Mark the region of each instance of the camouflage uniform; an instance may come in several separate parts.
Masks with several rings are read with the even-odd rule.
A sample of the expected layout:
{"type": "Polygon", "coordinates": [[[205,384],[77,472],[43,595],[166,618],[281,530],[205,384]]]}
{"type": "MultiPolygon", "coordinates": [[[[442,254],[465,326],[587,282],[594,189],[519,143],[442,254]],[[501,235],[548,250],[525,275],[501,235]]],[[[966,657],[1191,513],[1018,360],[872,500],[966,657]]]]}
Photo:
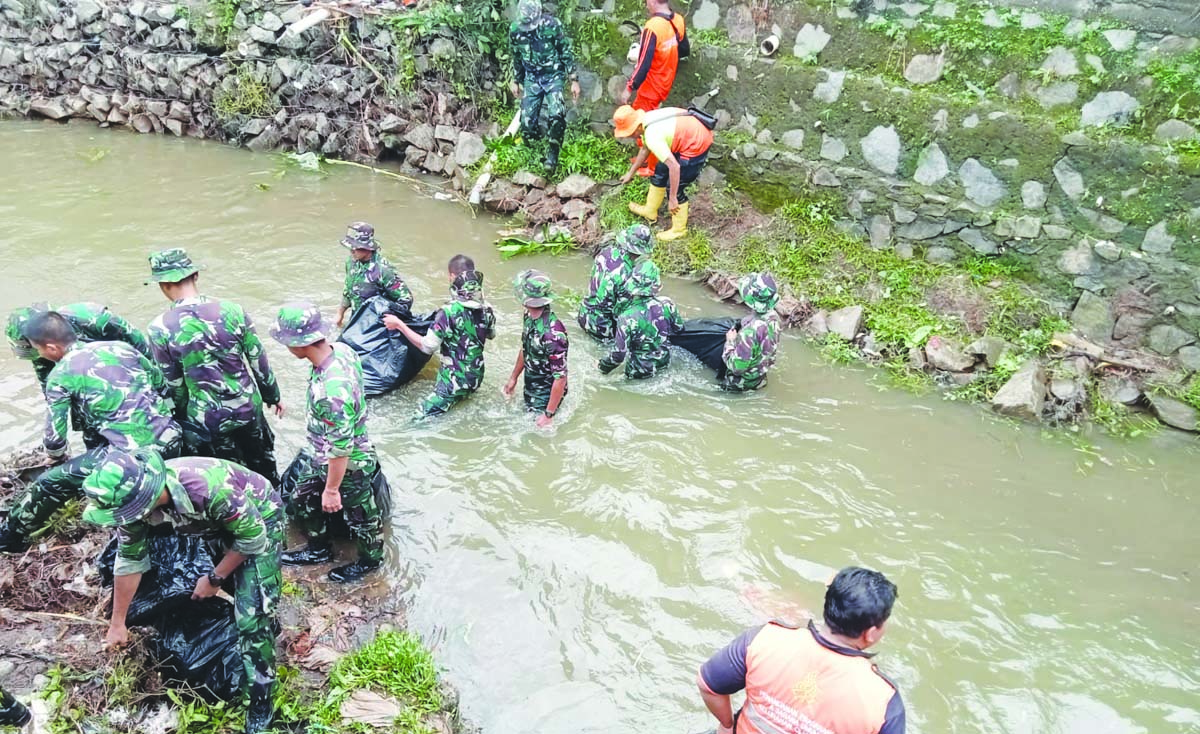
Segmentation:
{"type": "Polygon", "coordinates": [[[550,282],[548,277],[537,271],[525,271],[518,278],[525,306],[544,308],[541,314],[536,320],[526,312],[523,317],[522,352],[524,363],[524,402],[529,411],[543,411],[547,409],[553,384],[556,380],[567,378],[567,359],[569,343],[565,327],[551,309],[550,282]]]}
{"type": "Polygon", "coordinates": [[[140,448],[153,448],[170,457],[178,452],[181,436],[180,429],[172,419],[166,381],[157,366],[127,344],[120,342],[74,343],[48,377],[45,393],[49,411],[43,445],[50,457],[65,458],[68,446],[68,419],[74,409],[83,422],[85,436],[90,431],[101,443],[81,454],[47,470],[15,500],[7,524],[7,532],[24,537],[37,530],[59,509],[69,501],[79,497],[84,480],[113,448],[128,451],[140,448]]]}
{"type": "Polygon", "coordinates": [[[264,416],[263,404],[274,405],[280,402],[280,390],[250,316],[237,303],[200,296],[176,301],[173,307],[152,322],[148,331],[154,355],[173,391],[177,418],[183,427],[189,453],[226,459],[240,464],[266,477],[274,484],[279,481],[274,453],[274,436],[264,416]]]}
{"type": "Polygon", "coordinates": [[[778,289],[772,276],[765,273],[744,276],[739,285],[739,289],[745,304],[755,311],[754,315],[744,318],[726,340],[723,355],[726,371],[721,383],[721,388],[732,391],[745,391],[758,389],[765,385],[767,374],[774,363],[781,336],[782,326],[773,306],[779,301],[778,289]]]}
{"type": "Polygon", "coordinates": [[[615,244],[601,250],[594,259],[588,293],[581,301],[578,319],[580,326],[595,338],[606,339],[615,336],[616,318],[624,308],[628,300],[627,288],[636,258],[650,253],[653,245],[649,228],[642,224],[636,224],[617,234],[615,244]]]}
{"type": "MultiPolygon", "coordinates": [[[[372,481],[379,467],[375,450],[367,434],[367,409],[361,362],[352,348],[340,342],[331,344],[333,352],[324,364],[311,368],[307,398],[307,445],[300,451],[286,475],[295,479],[295,485],[282,487],[289,516],[300,526],[311,544],[327,543],[328,534],[327,519],[321,505],[330,458],[349,457],[346,472],[339,488],[346,522],[356,540],[360,559],[379,563],[383,553],[383,520],[372,490],[372,481]]],[[[306,346],[326,337],[320,331],[320,314],[311,304],[291,304],[282,308],[272,336],[287,346],[306,346]]]]}
{"type": "Polygon", "coordinates": [[[494,337],[495,318],[492,309],[483,302],[482,289],[482,274],[474,270],[459,276],[451,290],[454,300],[437,311],[421,348],[427,353],[440,350],[441,365],[436,377],[434,392],[425,398],[421,405],[421,411],[425,416],[444,414],[455,404],[476,391],[482,383],[485,371],[484,358],[484,343],[494,337]]]}
{"type": "Polygon", "coordinates": [[[547,133],[551,151],[546,164],[552,169],[556,166],[566,127],[566,111],[563,93],[564,81],[577,81],[576,67],[569,38],[561,21],[543,11],[540,0],[521,0],[518,6],[517,17],[510,30],[515,83],[524,87],[521,103],[521,123],[523,140],[537,140],[540,136],[541,114],[545,112],[547,133]]]}
{"type": "Polygon", "coordinates": [[[613,350],[600,361],[600,369],[606,375],[624,361],[626,377],[633,379],[647,378],[668,366],[670,359],[669,336],[682,328],[683,322],[673,301],[656,295],[659,289],[659,269],[653,262],[647,260],[639,263],[631,279],[629,290],[631,301],[617,319],[616,339],[613,350]]]}
{"type": "Polygon", "coordinates": [[[342,245],[350,249],[370,250],[373,254],[369,260],[359,261],[350,256],[346,262],[346,274],[341,305],[351,314],[355,313],[363,303],[370,298],[379,295],[396,304],[397,310],[409,313],[414,299],[410,289],[388,261],[379,251],[379,246],[374,236],[374,227],[362,221],[351,224],[346,236],[342,241],[342,245]]]}

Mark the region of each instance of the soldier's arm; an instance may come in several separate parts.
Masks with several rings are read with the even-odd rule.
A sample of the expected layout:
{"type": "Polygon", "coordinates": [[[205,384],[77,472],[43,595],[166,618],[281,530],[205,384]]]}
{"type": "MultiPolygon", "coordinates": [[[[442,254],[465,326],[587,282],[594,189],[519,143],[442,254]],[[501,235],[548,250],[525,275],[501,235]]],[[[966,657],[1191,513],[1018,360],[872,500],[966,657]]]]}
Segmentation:
{"type": "Polygon", "coordinates": [[[684,324],[677,305],[671,300],[667,298],[667,315],[672,335],[680,332],[684,329],[684,324]]]}
{"type": "Polygon", "coordinates": [[[111,645],[120,645],[128,640],[126,625],[128,609],[135,595],[143,574],[152,567],[149,558],[148,535],[149,528],[145,522],[138,522],[118,528],[118,549],[114,567],[114,586],[112,614],[106,640],[111,645]]]}
{"type": "Polygon", "coordinates": [[[756,361],[754,356],[755,338],[754,328],[746,327],[735,327],[737,329],[732,339],[727,339],[723,352],[723,360],[728,371],[735,374],[743,374],[754,366],[756,361]]]}
{"type": "Polygon", "coordinates": [[[279,404],[281,398],[280,389],[263,345],[257,333],[250,315],[239,307],[243,321],[243,327],[240,334],[242,351],[246,358],[265,404],[273,406],[279,404]]]}
{"type": "Polygon", "coordinates": [[[113,340],[126,342],[132,346],[139,352],[149,358],[153,358],[151,347],[149,341],[142,331],[120,316],[109,312],[106,330],[106,338],[113,340]]]}
{"type": "Polygon", "coordinates": [[[392,267],[384,269],[382,276],[382,289],[388,300],[393,301],[406,311],[410,311],[414,300],[411,290],[404,281],[392,267]]]}
{"type": "Polygon", "coordinates": [[[514,81],[519,86],[524,84],[525,77],[524,60],[524,50],[520,43],[518,33],[510,31],[510,43],[512,50],[514,81]]]}
{"type": "Polygon", "coordinates": [[[629,319],[620,318],[617,324],[615,342],[612,351],[600,360],[599,367],[602,374],[608,374],[623,362],[627,355],[629,332],[629,319]]]}
{"type": "Polygon", "coordinates": [[[356,417],[352,411],[353,399],[353,389],[349,380],[342,377],[325,380],[325,395],[314,403],[313,410],[323,425],[326,438],[329,444],[329,454],[330,458],[349,457],[353,450],[353,442],[356,423],[356,417]]]}
{"type": "Polygon", "coordinates": [[[578,77],[577,72],[576,61],[573,53],[571,40],[565,28],[560,22],[556,21],[558,32],[555,39],[556,50],[559,58],[559,63],[567,77],[571,81],[577,81],[578,77]]]}
{"type": "Polygon", "coordinates": [[[188,391],[184,378],[181,364],[171,353],[169,346],[169,336],[165,329],[154,323],[149,327],[149,339],[152,356],[156,364],[160,367],[163,378],[168,384],[174,403],[174,413],[176,420],[182,423],[186,418],[186,410],[188,403],[188,391]]]}
{"type": "MultiPolygon", "coordinates": [[[[168,382],[161,368],[154,362],[142,355],[138,353],[138,361],[143,370],[147,372],[150,385],[154,391],[166,398],[173,398],[172,386],[168,382]]],[[[175,410],[181,410],[177,405],[175,410]]]]}
{"type": "Polygon", "coordinates": [[[68,430],[72,399],[72,395],[65,384],[63,374],[52,371],[47,383],[45,393],[48,411],[43,441],[44,448],[51,458],[60,458],[66,455],[68,447],[68,430]]]}
{"type": "Polygon", "coordinates": [[[206,510],[209,520],[229,534],[232,539],[231,551],[216,569],[217,575],[226,576],[238,567],[245,557],[265,554],[269,549],[269,537],[266,525],[258,509],[243,492],[227,484],[215,490],[206,510]],[[238,558],[230,559],[229,555],[236,555],[238,558]]]}

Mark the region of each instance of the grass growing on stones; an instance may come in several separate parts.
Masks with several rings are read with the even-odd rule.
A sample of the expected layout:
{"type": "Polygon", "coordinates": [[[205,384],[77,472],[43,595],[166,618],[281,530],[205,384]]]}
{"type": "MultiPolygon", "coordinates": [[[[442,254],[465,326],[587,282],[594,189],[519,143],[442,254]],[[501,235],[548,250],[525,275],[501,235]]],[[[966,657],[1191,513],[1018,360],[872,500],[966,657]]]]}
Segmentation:
{"type": "Polygon", "coordinates": [[[1088,415],[1091,421],[1109,435],[1117,438],[1132,439],[1155,433],[1161,430],[1162,424],[1147,414],[1135,411],[1125,406],[1106,399],[1097,385],[1093,382],[1089,387],[1088,415]]]}
{"type": "Polygon", "coordinates": [[[692,49],[695,50],[706,47],[721,48],[728,48],[731,44],[730,39],[727,31],[723,28],[713,28],[715,29],[693,30],[688,31],[688,38],[692,49]]]}
{"type": "MultiPolygon", "coordinates": [[[[599,136],[578,125],[568,127],[560,154],[559,165],[554,174],[547,178],[552,181],[558,181],[569,175],[579,173],[598,181],[604,181],[619,177],[626,172],[627,151],[612,136],[599,136]]],[[[486,140],[487,148],[497,154],[492,169],[494,174],[501,177],[510,177],[522,169],[542,175],[547,145],[544,140],[526,143],[514,135],[486,140]]],[[[486,162],[486,158],[480,163],[480,168],[486,162]]]]}
{"type": "Polygon", "coordinates": [[[229,120],[241,117],[266,117],[275,113],[279,106],[278,101],[272,96],[268,82],[257,77],[249,65],[242,65],[232,78],[232,88],[221,87],[215,96],[214,103],[214,110],[219,118],[229,120]]]}

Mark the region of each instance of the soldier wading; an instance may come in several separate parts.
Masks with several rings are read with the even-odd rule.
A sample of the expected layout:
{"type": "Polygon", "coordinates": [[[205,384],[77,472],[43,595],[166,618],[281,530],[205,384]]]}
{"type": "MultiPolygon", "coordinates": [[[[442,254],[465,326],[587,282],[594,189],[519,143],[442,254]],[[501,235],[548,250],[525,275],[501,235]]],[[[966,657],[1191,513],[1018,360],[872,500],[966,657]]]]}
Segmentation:
{"type": "Polygon", "coordinates": [[[350,250],[350,256],[346,262],[346,272],[342,300],[336,319],[336,327],[341,328],[347,313],[353,315],[365,301],[375,296],[382,296],[392,303],[402,312],[409,312],[414,300],[411,291],[392,265],[380,252],[380,246],[375,238],[373,226],[363,221],[350,224],[347,234],[341,241],[342,246],[350,250]]]}
{"type": "Polygon", "coordinates": [[[652,376],[669,365],[670,357],[669,337],[682,328],[683,323],[673,300],[657,295],[661,287],[659,267],[650,260],[643,260],[636,267],[630,280],[628,304],[618,317],[615,343],[612,351],[598,362],[601,372],[607,374],[625,361],[625,376],[632,379],[642,379],[652,376]]]}
{"type": "Polygon", "coordinates": [[[539,270],[529,270],[521,273],[516,280],[524,308],[522,343],[513,372],[501,392],[509,398],[514,393],[518,378],[524,373],[524,400],[527,410],[541,412],[536,421],[539,427],[549,427],[567,389],[567,365],[568,339],[565,327],[549,306],[553,300],[550,278],[539,270]]]}
{"type": "Polygon", "coordinates": [[[650,254],[653,247],[652,235],[649,227],[643,224],[635,224],[618,233],[615,238],[615,243],[602,249],[594,258],[588,290],[580,304],[578,322],[582,328],[595,338],[606,339],[615,335],[617,317],[628,302],[628,284],[637,258],[650,254]]]}
{"type": "Polygon", "coordinates": [[[748,391],[763,387],[766,383],[768,372],[775,362],[781,336],[782,326],[774,308],[779,300],[778,288],[773,277],[768,272],[744,276],[739,283],[739,290],[745,304],[754,311],[753,315],[744,318],[727,333],[723,356],[726,372],[721,383],[721,388],[732,391],[748,391]]]}

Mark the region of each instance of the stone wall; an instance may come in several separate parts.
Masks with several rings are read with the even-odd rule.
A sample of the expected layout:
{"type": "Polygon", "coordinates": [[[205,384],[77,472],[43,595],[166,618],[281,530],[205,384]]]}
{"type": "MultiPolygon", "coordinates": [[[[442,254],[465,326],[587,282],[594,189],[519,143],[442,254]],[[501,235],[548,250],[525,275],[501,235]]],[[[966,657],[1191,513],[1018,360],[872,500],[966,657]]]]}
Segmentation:
{"type": "Polygon", "coordinates": [[[1082,18],[1113,17],[1133,27],[1156,31],[1195,34],[1200,33],[1200,5],[1193,0],[996,0],[996,4],[1062,13],[1082,18]]]}

